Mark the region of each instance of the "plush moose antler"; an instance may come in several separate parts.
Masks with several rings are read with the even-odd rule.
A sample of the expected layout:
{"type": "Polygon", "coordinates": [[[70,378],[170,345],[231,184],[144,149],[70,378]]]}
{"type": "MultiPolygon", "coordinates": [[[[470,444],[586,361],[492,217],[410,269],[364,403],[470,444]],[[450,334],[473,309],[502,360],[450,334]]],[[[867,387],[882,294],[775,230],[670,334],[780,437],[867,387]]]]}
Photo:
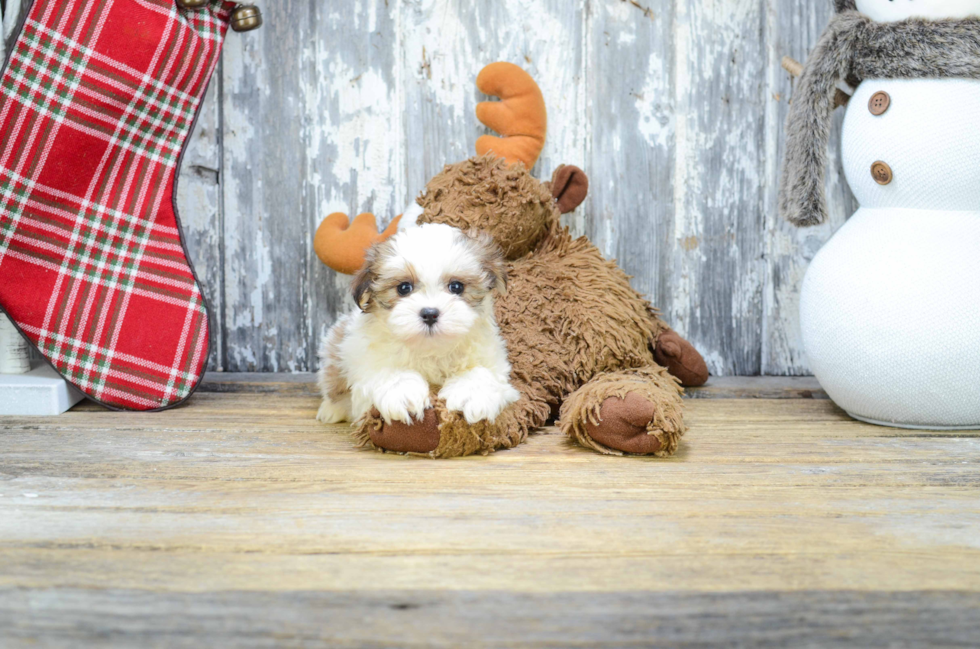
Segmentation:
{"type": "Polygon", "coordinates": [[[333,213],[322,222],[315,235],[314,250],[321,261],[330,268],[344,274],[353,275],[364,265],[366,252],[374,243],[388,239],[396,233],[401,216],[396,217],[383,232],[378,233],[375,216],[370,213],[363,213],[357,216],[350,225],[347,215],[340,213],[333,213]]]}
{"type": "Polygon", "coordinates": [[[547,111],[543,95],[538,85],[528,73],[516,65],[504,62],[496,62],[485,67],[477,77],[477,87],[483,93],[501,98],[501,102],[482,102],[476,106],[477,118],[486,126],[505,137],[484,135],[477,140],[476,151],[479,156],[491,151],[512,164],[520,162],[529,170],[533,167],[544,146],[547,128],[547,111]]]}

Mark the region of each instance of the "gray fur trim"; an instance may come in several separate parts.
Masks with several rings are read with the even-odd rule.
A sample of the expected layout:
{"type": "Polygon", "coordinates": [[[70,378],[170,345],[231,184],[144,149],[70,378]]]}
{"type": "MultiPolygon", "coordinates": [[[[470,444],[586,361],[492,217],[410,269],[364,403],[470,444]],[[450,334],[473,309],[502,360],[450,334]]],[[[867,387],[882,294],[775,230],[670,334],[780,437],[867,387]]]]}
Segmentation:
{"type": "Polygon", "coordinates": [[[809,226],[824,223],[827,218],[825,183],[828,146],[837,85],[840,80],[931,78],[959,78],[980,79],[980,19],[934,20],[913,19],[892,23],[878,23],[857,12],[848,11],[834,17],[811,54],[796,88],[787,121],[787,144],[782,176],[779,205],[782,216],[796,225],[809,226]]]}
{"type": "Polygon", "coordinates": [[[856,12],[856,0],[834,0],[835,7],[837,12],[841,12],[851,10],[856,12]]]}

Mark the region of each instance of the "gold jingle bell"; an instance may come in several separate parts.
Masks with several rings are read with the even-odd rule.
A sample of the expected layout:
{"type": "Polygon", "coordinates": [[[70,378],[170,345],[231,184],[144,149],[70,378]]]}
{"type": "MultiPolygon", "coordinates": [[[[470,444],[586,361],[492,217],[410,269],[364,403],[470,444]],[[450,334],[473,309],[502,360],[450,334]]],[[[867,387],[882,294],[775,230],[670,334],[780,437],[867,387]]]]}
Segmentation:
{"type": "Polygon", "coordinates": [[[258,7],[250,5],[243,5],[236,8],[233,12],[231,18],[231,26],[234,31],[239,32],[248,32],[259,28],[263,23],[261,12],[258,7]]]}
{"type": "Polygon", "coordinates": [[[179,8],[187,10],[198,10],[206,8],[211,2],[211,0],[176,0],[176,3],[179,8]]]}

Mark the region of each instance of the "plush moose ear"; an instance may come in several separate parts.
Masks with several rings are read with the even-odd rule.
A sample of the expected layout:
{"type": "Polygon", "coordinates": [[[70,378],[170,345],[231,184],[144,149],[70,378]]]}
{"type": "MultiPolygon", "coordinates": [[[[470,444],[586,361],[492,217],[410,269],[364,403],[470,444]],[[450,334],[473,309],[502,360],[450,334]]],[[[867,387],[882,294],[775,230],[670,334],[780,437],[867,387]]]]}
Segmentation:
{"type": "Polygon", "coordinates": [[[562,165],[554,172],[551,184],[551,191],[558,204],[559,211],[564,215],[573,211],[585,200],[588,193],[589,181],[587,175],[580,168],[570,165],[562,165]]]}

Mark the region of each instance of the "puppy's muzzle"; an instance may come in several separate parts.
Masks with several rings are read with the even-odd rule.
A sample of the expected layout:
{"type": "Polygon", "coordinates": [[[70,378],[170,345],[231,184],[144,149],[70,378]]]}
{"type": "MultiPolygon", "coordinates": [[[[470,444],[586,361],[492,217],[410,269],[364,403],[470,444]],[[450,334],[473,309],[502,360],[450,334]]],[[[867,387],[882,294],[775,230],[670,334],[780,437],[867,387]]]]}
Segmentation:
{"type": "Polygon", "coordinates": [[[440,313],[438,309],[432,308],[425,308],[420,311],[420,317],[425,324],[430,327],[434,326],[438,320],[440,313]]]}

